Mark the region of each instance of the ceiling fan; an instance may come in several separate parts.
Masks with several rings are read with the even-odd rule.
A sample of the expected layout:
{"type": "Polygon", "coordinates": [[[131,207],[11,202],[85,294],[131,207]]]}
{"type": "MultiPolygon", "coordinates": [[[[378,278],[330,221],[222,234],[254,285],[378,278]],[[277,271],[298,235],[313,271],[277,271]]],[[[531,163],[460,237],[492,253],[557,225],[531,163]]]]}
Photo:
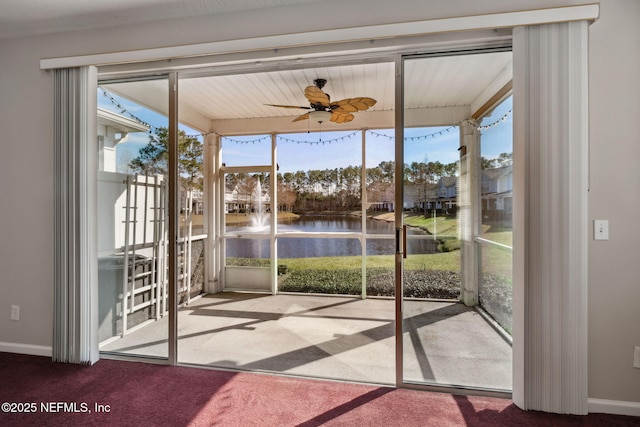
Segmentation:
{"type": "Polygon", "coordinates": [[[352,113],[366,110],[376,104],[377,100],[367,97],[348,98],[334,102],[330,102],[330,96],[321,90],[328,81],[319,78],[314,80],[314,86],[307,86],[304,91],[305,97],[310,101],[310,106],[293,106],[287,105],[265,104],[276,107],[313,110],[295,118],[293,122],[309,119],[311,119],[320,123],[327,120],[337,123],[346,123],[351,121],[355,118],[352,113]]]}

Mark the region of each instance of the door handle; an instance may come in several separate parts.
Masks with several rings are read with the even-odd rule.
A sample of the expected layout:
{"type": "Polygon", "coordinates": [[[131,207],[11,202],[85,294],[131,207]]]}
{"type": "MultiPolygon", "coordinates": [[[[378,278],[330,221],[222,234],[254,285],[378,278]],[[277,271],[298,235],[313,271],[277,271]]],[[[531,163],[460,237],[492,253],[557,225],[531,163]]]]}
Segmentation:
{"type": "Polygon", "coordinates": [[[396,227],[396,254],[402,253],[404,259],[407,257],[407,245],[406,241],[407,231],[406,225],[402,225],[402,229],[396,227]]]}
{"type": "Polygon", "coordinates": [[[407,256],[407,226],[405,225],[403,225],[403,234],[402,238],[403,246],[403,258],[406,258],[407,256]]]}

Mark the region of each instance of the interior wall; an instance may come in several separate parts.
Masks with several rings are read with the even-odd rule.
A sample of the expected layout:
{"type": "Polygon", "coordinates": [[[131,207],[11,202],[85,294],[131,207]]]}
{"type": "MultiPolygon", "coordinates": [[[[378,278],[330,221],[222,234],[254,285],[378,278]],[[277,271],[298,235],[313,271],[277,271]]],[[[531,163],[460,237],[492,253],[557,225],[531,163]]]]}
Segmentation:
{"type": "Polygon", "coordinates": [[[640,370],[632,367],[634,346],[640,346],[640,261],[638,245],[640,241],[640,226],[637,219],[640,206],[640,169],[637,164],[640,157],[640,140],[638,129],[640,114],[640,2],[634,0],[601,2],[601,18],[590,27],[590,172],[589,219],[609,219],[610,236],[608,241],[590,241],[588,274],[589,280],[589,397],[640,402],[640,370]]]}
{"type": "Polygon", "coordinates": [[[53,101],[53,76],[39,69],[37,41],[17,40],[0,44],[0,93],[0,179],[3,183],[0,187],[0,198],[3,204],[0,214],[0,299],[0,350],[13,351],[12,344],[27,344],[37,355],[46,350],[51,354],[53,327],[54,220],[53,101]],[[20,305],[20,321],[11,320],[11,305],[20,305]]]}
{"type": "MultiPolygon", "coordinates": [[[[303,5],[131,26],[0,41],[0,175],[2,179],[0,221],[3,242],[0,256],[0,351],[45,352],[52,344],[53,282],[53,80],[50,73],[39,69],[39,59],[136,49],[386,23],[582,4],[590,1],[535,0],[472,2],[461,0],[439,0],[430,2],[427,8],[422,0],[355,0],[347,1],[327,0],[303,5]],[[21,306],[20,321],[9,320],[13,304],[21,306]]],[[[635,188],[640,180],[640,169],[634,164],[640,156],[637,122],[640,115],[640,29],[637,18],[640,14],[640,3],[634,0],[601,0],[601,17],[590,28],[590,171],[589,218],[610,220],[610,241],[589,241],[589,397],[640,403],[640,369],[632,369],[633,346],[640,346],[640,263],[636,257],[640,231],[636,219],[640,203],[640,193],[635,188]]]]}

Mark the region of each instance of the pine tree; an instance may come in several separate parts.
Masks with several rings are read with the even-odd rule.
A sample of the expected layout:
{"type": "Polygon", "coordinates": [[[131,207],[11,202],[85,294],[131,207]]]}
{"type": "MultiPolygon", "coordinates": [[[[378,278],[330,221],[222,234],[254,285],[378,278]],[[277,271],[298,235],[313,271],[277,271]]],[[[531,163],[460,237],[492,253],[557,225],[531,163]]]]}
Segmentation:
{"type": "MultiPolygon", "coordinates": [[[[197,138],[192,136],[188,136],[185,131],[180,130],[178,136],[178,158],[179,174],[183,187],[188,190],[195,189],[201,190],[203,185],[203,143],[197,138]]],[[[168,173],[168,142],[169,140],[168,129],[164,127],[156,128],[156,133],[149,136],[149,143],[140,150],[138,156],[131,161],[129,165],[134,173],[145,175],[152,175],[156,174],[165,175],[168,173]]]]}

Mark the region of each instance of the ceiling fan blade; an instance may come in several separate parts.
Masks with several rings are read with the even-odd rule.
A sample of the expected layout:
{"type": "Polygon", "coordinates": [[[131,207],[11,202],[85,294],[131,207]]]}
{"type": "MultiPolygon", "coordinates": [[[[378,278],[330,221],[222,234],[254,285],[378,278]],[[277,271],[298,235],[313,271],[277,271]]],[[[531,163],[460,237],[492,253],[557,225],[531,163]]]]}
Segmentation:
{"type": "MultiPolygon", "coordinates": [[[[332,106],[332,111],[343,112],[356,112],[359,110],[355,107],[348,103],[336,104],[338,103],[332,103],[331,108],[332,106]]],[[[346,100],[341,100],[344,101],[346,100]]]]}
{"type": "Polygon", "coordinates": [[[377,101],[375,99],[368,97],[360,97],[358,98],[352,98],[352,105],[356,105],[360,111],[365,110],[375,105],[377,101]]]}
{"type": "Polygon", "coordinates": [[[305,114],[299,116],[295,118],[292,122],[295,122],[304,120],[309,119],[309,113],[305,113],[305,114]]]}
{"type": "Polygon", "coordinates": [[[300,109],[312,109],[311,107],[305,106],[295,106],[287,105],[269,104],[264,104],[262,105],[277,107],[283,108],[300,109]]]}
{"type": "Polygon", "coordinates": [[[353,120],[354,119],[354,115],[348,112],[344,112],[336,110],[332,111],[332,116],[330,120],[331,121],[339,124],[343,123],[347,123],[353,120]]]}
{"type": "Polygon", "coordinates": [[[308,86],[304,92],[306,98],[313,104],[318,104],[327,107],[330,105],[330,101],[329,96],[320,89],[314,86],[308,86]]]}
{"type": "Polygon", "coordinates": [[[375,99],[367,97],[359,97],[357,98],[348,98],[338,101],[331,103],[331,106],[334,111],[340,111],[351,112],[362,111],[366,110],[377,103],[375,99]]]}

